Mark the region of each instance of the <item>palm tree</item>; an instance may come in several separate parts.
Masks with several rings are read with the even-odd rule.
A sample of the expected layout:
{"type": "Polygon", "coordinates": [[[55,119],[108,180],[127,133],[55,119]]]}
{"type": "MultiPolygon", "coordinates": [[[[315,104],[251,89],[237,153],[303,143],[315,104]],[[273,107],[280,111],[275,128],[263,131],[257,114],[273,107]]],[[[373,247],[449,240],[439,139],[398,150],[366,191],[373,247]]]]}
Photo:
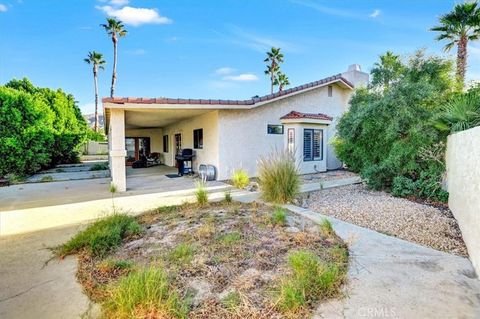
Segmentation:
{"type": "Polygon", "coordinates": [[[457,69],[456,74],[458,83],[463,87],[465,80],[465,76],[467,65],[467,51],[468,41],[473,41],[478,39],[480,35],[480,11],[477,2],[458,3],[451,12],[443,15],[439,18],[440,25],[432,28],[431,31],[440,32],[436,39],[439,41],[444,40],[448,41],[444,48],[445,51],[450,51],[456,44],[457,48],[457,69]]]}
{"type": "Polygon", "coordinates": [[[279,72],[278,71],[274,84],[279,86],[279,92],[283,91],[283,88],[286,86],[290,85],[290,83],[288,78],[285,73],[279,72]]]}
{"type": "Polygon", "coordinates": [[[116,80],[117,54],[117,50],[118,38],[126,36],[127,32],[122,22],[113,18],[107,18],[107,24],[101,24],[101,27],[103,27],[112,40],[114,48],[114,56],[113,69],[111,87],[111,92],[110,96],[113,97],[114,95],[116,80]]]}
{"type": "Polygon", "coordinates": [[[98,69],[104,70],[104,67],[106,63],[103,57],[103,54],[99,53],[95,51],[91,51],[90,53],[89,51],[87,58],[84,59],[85,62],[93,66],[94,85],[95,91],[95,120],[94,129],[96,133],[98,130],[98,86],[97,75],[98,69]]]}
{"type": "Polygon", "coordinates": [[[263,61],[267,63],[268,63],[267,68],[264,72],[265,72],[265,74],[269,75],[271,83],[271,93],[273,93],[275,82],[277,75],[280,71],[279,64],[283,63],[283,59],[284,57],[279,48],[272,47],[270,51],[266,53],[268,57],[263,61]]]}

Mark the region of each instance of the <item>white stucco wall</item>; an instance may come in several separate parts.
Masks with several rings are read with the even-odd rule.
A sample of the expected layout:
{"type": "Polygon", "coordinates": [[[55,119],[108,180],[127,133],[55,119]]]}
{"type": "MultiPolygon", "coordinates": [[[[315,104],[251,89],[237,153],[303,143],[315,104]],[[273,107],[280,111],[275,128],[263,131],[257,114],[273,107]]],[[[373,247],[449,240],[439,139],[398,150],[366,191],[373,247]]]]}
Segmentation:
{"type": "Polygon", "coordinates": [[[219,144],[218,137],[218,111],[215,110],[202,115],[193,117],[189,119],[172,124],[163,128],[162,135],[168,135],[169,141],[169,152],[164,155],[166,165],[173,166],[175,165],[175,144],[174,135],[180,133],[182,136],[182,148],[193,148],[193,130],[198,129],[203,129],[203,149],[194,149],[195,154],[196,156],[193,162],[193,168],[197,173],[199,164],[207,164],[214,165],[217,169],[219,164],[218,151],[219,144]]]}
{"type": "Polygon", "coordinates": [[[323,113],[333,117],[333,122],[324,133],[326,137],[324,143],[327,149],[326,154],[326,165],[328,169],[336,169],[342,164],[335,156],[332,146],[328,142],[335,133],[335,126],[338,119],[348,107],[348,101],[352,93],[352,90],[344,89],[334,83],[332,97],[328,97],[328,87],[321,87],[260,106],[250,110],[220,110],[218,114],[219,152],[219,179],[230,179],[233,169],[244,168],[250,176],[256,176],[257,168],[257,159],[261,156],[268,154],[273,149],[283,150],[284,144],[284,135],[267,134],[267,124],[281,124],[280,118],[290,112],[295,111],[307,113],[323,113]]]}
{"type": "Polygon", "coordinates": [[[480,275],[480,126],[464,131],[453,134],[448,137],[446,157],[447,171],[447,185],[449,193],[449,206],[459,224],[463,238],[468,250],[471,261],[478,275],[480,275]]]}

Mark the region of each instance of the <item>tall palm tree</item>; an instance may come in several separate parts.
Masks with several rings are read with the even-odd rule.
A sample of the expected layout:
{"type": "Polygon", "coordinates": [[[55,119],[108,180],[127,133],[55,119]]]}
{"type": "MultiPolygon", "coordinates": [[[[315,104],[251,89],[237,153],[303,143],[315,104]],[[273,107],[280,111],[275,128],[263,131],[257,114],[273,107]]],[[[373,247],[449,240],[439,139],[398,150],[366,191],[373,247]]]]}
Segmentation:
{"type": "Polygon", "coordinates": [[[283,88],[286,86],[290,85],[290,83],[288,78],[285,73],[279,72],[278,71],[274,84],[279,86],[279,92],[283,91],[283,88]]]}
{"type": "Polygon", "coordinates": [[[99,69],[104,70],[104,67],[106,63],[103,57],[103,54],[99,53],[95,51],[91,51],[90,53],[89,51],[87,58],[84,59],[85,62],[93,66],[94,85],[95,91],[95,120],[94,129],[96,133],[98,130],[98,87],[97,74],[99,69]]]}
{"type": "Polygon", "coordinates": [[[480,35],[480,11],[477,2],[458,3],[451,12],[443,15],[439,18],[440,25],[432,28],[431,31],[435,31],[441,33],[435,38],[439,41],[444,40],[448,41],[444,48],[445,51],[450,51],[456,44],[457,48],[457,69],[456,74],[459,84],[463,87],[465,80],[465,76],[467,65],[467,47],[469,41],[473,41],[478,39],[480,35]]]}
{"type": "Polygon", "coordinates": [[[283,59],[284,57],[279,48],[272,47],[271,50],[266,53],[268,57],[263,61],[267,63],[268,63],[267,68],[264,72],[265,72],[265,74],[269,75],[271,83],[271,93],[273,93],[275,82],[277,75],[280,70],[279,63],[283,63],[283,59]]]}
{"type": "Polygon", "coordinates": [[[115,88],[117,76],[116,77],[117,57],[117,52],[118,38],[126,36],[127,32],[122,22],[113,18],[107,18],[107,24],[101,24],[101,27],[103,27],[112,40],[114,48],[114,56],[113,69],[111,87],[111,92],[110,96],[113,97],[114,95],[115,88]]]}

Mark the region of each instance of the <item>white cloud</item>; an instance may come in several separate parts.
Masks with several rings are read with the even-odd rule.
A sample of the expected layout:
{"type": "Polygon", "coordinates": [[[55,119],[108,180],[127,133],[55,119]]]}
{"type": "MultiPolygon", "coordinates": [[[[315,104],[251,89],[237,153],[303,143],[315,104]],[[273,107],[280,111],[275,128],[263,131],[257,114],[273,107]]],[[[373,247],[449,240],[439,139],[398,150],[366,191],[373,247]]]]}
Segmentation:
{"type": "Polygon", "coordinates": [[[8,7],[6,5],[2,4],[0,4],[0,12],[4,12],[8,11],[8,7]]]}
{"type": "Polygon", "coordinates": [[[120,9],[117,9],[111,6],[108,5],[104,6],[96,6],[96,8],[106,13],[108,16],[117,18],[126,24],[137,26],[144,24],[168,24],[172,23],[172,20],[159,14],[157,9],[142,8],[138,8],[127,6],[120,9]]]}
{"type": "Polygon", "coordinates": [[[259,78],[255,75],[250,73],[244,73],[242,74],[236,75],[232,75],[223,77],[224,80],[231,81],[245,82],[252,81],[257,81],[258,79],[259,78]]]}
{"type": "Polygon", "coordinates": [[[223,67],[216,70],[215,69],[215,74],[220,75],[228,75],[233,73],[237,70],[236,69],[229,67],[223,67]]]}
{"type": "Polygon", "coordinates": [[[381,13],[382,12],[378,9],[375,9],[369,16],[369,17],[374,18],[378,17],[381,13]]]}
{"type": "Polygon", "coordinates": [[[129,2],[129,0],[111,0],[109,3],[112,5],[123,6],[128,4],[129,2]]]}

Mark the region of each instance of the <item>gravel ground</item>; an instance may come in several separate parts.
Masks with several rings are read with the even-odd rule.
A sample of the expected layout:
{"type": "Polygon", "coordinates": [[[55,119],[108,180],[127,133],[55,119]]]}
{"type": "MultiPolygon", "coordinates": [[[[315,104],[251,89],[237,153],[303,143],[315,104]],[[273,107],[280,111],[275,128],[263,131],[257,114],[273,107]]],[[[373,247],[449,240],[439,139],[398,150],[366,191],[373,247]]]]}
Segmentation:
{"type": "Polygon", "coordinates": [[[339,170],[334,170],[320,173],[310,174],[301,175],[301,178],[304,183],[308,183],[333,180],[344,178],[348,178],[357,176],[359,175],[354,173],[343,169],[337,169],[339,170]]]}
{"type": "Polygon", "coordinates": [[[302,205],[314,211],[330,216],[389,235],[397,237],[442,251],[462,256],[467,256],[467,251],[456,221],[449,210],[443,210],[404,199],[394,197],[384,192],[373,191],[369,190],[364,185],[358,184],[314,192],[302,196],[299,200],[302,205]]]}

